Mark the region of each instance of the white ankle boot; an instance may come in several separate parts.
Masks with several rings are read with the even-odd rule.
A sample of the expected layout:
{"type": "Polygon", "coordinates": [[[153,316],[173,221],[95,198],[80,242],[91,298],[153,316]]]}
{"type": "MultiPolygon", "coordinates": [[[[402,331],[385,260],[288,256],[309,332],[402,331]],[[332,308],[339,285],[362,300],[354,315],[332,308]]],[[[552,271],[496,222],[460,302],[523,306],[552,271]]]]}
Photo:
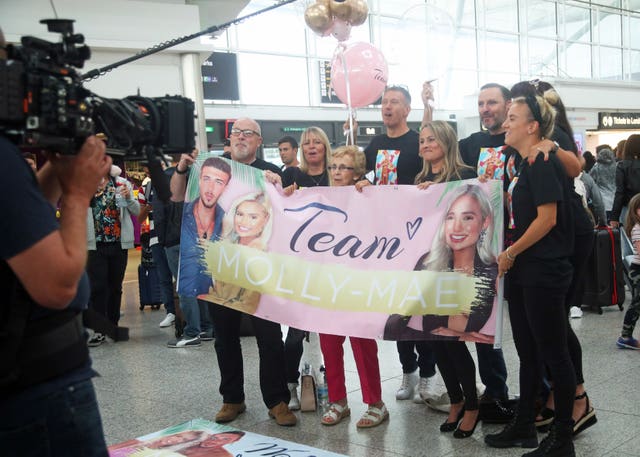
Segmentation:
{"type": "Polygon", "coordinates": [[[297,392],[298,383],[288,383],[288,388],[290,392],[290,400],[288,405],[289,409],[293,411],[300,410],[300,401],[297,392]]]}

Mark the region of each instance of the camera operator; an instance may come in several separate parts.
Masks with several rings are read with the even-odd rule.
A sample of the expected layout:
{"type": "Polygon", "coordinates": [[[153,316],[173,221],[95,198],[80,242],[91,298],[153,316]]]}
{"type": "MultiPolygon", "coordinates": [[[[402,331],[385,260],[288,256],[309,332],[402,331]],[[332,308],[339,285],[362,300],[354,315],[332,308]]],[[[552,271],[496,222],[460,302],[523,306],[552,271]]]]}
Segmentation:
{"type": "MultiPolygon", "coordinates": [[[[0,236],[2,240],[0,270],[0,418],[0,448],[2,455],[21,456],[107,456],[100,415],[91,378],[94,376],[86,344],[86,334],[81,322],[81,310],[87,306],[89,292],[88,281],[84,270],[87,257],[86,224],[87,207],[100,181],[110,168],[111,160],[105,153],[105,145],[95,137],[88,137],[75,156],[51,155],[36,177],[15,146],[0,134],[0,156],[3,162],[0,168],[0,236]],[[61,219],[56,221],[54,204],[61,198],[61,219]]],[[[4,38],[0,30],[0,59],[4,58],[4,38]]]]}

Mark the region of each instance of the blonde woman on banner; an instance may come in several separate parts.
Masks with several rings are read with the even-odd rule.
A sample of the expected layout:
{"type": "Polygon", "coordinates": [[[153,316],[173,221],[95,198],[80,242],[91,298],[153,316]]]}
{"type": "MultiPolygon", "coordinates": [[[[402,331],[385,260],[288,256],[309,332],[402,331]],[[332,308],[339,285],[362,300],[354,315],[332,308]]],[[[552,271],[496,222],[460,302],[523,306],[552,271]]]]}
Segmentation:
{"type": "MultiPolygon", "coordinates": [[[[268,241],[272,232],[272,210],[269,200],[263,192],[254,192],[242,196],[235,200],[224,218],[221,239],[237,244],[262,250],[266,250],[268,241]]],[[[248,314],[255,314],[260,298],[260,293],[256,291],[251,291],[236,285],[215,281],[211,293],[200,298],[233,308],[248,314]]]]}

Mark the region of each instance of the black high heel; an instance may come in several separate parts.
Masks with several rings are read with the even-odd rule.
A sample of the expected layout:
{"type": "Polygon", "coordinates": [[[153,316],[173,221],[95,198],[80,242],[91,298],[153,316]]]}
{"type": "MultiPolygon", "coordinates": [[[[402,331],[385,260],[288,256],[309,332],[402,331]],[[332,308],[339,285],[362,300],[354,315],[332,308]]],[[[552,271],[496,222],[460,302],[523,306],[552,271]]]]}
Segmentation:
{"type": "Polygon", "coordinates": [[[453,422],[446,422],[446,421],[440,425],[440,431],[444,433],[451,432],[452,432],[457,429],[458,425],[464,414],[464,407],[463,407],[458,414],[457,419],[453,422]]]}
{"type": "Polygon", "coordinates": [[[471,430],[464,430],[460,428],[460,423],[453,433],[453,437],[455,438],[462,439],[472,436],[479,421],[479,413],[471,430]]]}
{"type": "Polygon", "coordinates": [[[583,414],[575,423],[573,427],[573,436],[575,436],[586,429],[597,423],[597,419],[595,413],[595,409],[591,405],[586,391],[581,394],[574,397],[576,400],[580,400],[586,397],[586,403],[585,410],[583,414]]]}

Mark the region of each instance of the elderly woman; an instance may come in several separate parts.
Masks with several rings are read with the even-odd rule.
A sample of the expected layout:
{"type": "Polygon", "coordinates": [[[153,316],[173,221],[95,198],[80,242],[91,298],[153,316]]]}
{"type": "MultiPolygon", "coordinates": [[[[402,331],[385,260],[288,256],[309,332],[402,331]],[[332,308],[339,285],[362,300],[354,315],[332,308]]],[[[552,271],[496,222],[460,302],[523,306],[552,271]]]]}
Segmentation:
{"type": "MultiPolygon", "coordinates": [[[[370,428],[378,425],[387,419],[389,414],[381,397],[381,381],[377,353],[377,344],[375,340],[355,337],[349,337],[356,364],[361,386],[363,400],[368,406],[366,412],[356,424],[357,428],[370,428]]],[[[328,409],[321,418],[322,425],[334,425],[351,414],[347,402],[347,394],[345,382],[343,343],[347,337],[335,335],[320,334],[320,344],[324,359],[330,404],[328,409]]],[[[344,146],[335,150],[330,160],[329,167],[331,186],[353,186],[366,172],[366,160],[364,154],[354,146],[344,146]]]]}

